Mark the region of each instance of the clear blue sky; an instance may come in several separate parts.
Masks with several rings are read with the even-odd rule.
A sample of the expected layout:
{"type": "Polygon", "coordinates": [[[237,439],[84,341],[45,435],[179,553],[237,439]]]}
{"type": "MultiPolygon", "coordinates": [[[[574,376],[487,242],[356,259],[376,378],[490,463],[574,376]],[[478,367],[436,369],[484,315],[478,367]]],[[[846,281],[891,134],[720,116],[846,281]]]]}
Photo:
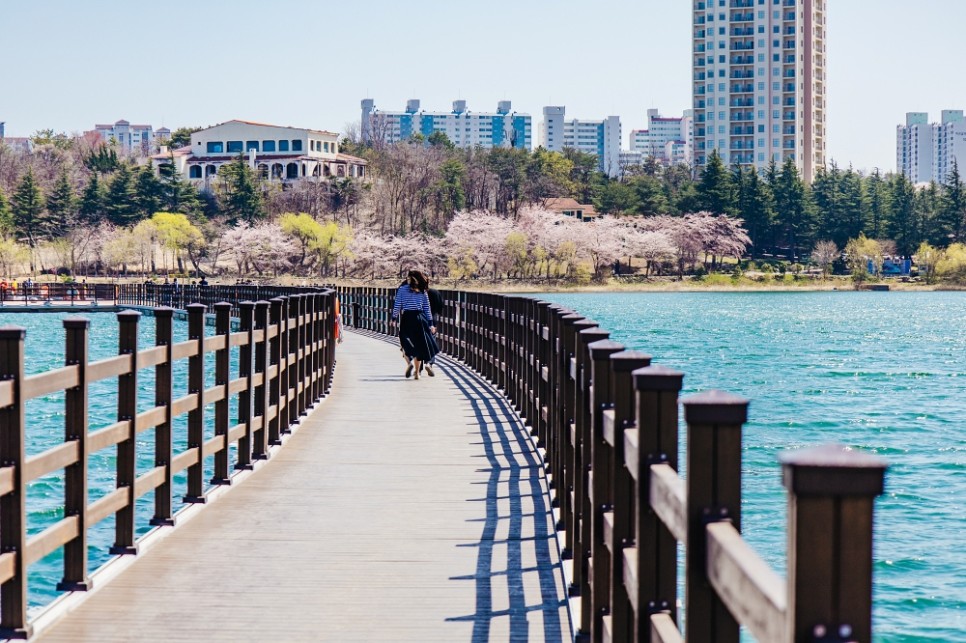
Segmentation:
{"type": "MultiPolygon", "coordinates": [[[[3,3],[0,12],[0,115],[10,136],[26,136],[43,127],[74,133],[120,119],[173,128],[188,125],[206,126],[234,118],[339,131],[359,118],[359,101],[368,95],[383,109],[402,110],[408,98],[420,98],[425,109],[445,111],[456,97],[466,99],[471,110],[492,111],[500,99],[512,100],[514,109],[533,114],[535,128],[545,104],[566,104],[568,116],[589,119],[619,114],[625,131],[644,127],[649,106],[673,116],[690,106],[691,3],[686,0],[492,0],[480,2],[283,0],[169,0],[164,3],[112,0],[33,0],[3,3]]],[[[966,109],[966,85],[955,74],[963,52],[958,28],[966,23],[966,2],[959,0],[828,0],[828,150],[830,159],[862,169],[895,169],[895,127],[908,111],[926,111],[937,121],[941,109],[966,109]]]]}

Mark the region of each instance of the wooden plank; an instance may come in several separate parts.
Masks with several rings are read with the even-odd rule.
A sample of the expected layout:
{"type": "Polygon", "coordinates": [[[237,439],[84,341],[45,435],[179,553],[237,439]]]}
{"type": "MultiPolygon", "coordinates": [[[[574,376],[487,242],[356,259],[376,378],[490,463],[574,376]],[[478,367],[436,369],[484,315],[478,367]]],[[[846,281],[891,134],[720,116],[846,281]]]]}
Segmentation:
{"type": "Polygon", "coordinates": [[[233,443],[240,439],[245,434],[246,426],[243,422],[242,424],[237,424],[230,428],[227,435],[229,443],[233,443]]]}
{"type": "Polygon", "coordinates": [[[638,567],[638,548],[633,546],[629,546],[622,549],[623,561],[623,582],[629,600],[635,612],[639,612],[638,595],[637,571],[638,567]]]}
{"type": "Polygon", "coordinates": [[[198,403],[198,393],[192,393],[172,401],[171,406],[171,415],[173,419],[195,409],[198,403]]]}
{"type": "Polygon", "coordinates": [[[602,435],[605,442],[613,448],[615,441],[615,412],[611,409],[602,411],[602,435]]]}
{"type": "Polygon", "coordinates": [[[174,457],[171,465],[173,473],[176,474],[195,464],[197,464],[199,460],[199,449],[196,447],[188,449],[174,457]]]}
{"type": "Polygon", "coordinates": [[[119,355],[90,363],[87,370],[87,378],[88,384],[105,379],[117,377],[129,373],[131,364],[131,355],[119,355]]]}
{"type": "Polygon", "coordinates": [[[139,413],[136,418],[136,432],[139,434],[156,427],[166,421],[166,407],[162,406],[157,406],[153,408],[139,413]]]}
{"type": "Polygon", "coordinates": [[[117,444],[126,438],[128,434],[130,421],[124,420],[113,424],[91,433],[88,438],[88,453],[95,453],[100,450],[117,444]]]}
{"type": "Polygon", "coordinates": [[[134,491],[135,498],[139,498],[145,494],[165,483],[167,466],[156,466],[141,475],[135,480],[134,491]]]}
{"type": "Polygon", "coordinates": [[[651,507],[666,526],[672,535],[680,542],[684,542],[687,534],[687,515],[685,482],[669,465],[659,464],[650,466],[650,503],[651,507]]]}
{"type": "Polygon", "coordinates": [[[206,405],[218,402],[224,399],[225,395],[225,389],[224,385],[217,384],[204,390],[204,398],[206,405]]]}
{"type": "Polygon", "coordinates": [[[128,498],[128,488],[118,488],[89,505],[87,512],[87,522],[90,527],[127,506],[128,498]]]}
{"type": "Polygon", "coordinates": [[[77,386],[79,382],[79,369],[76,364],[55,369],[39,374],[26,377],[23,382],[22,395],[25,401],[77,386]]]}
{"type": "Polygon", "coordinates": [[[246,390],[248,384],[247,377],[240,377],[232,380],[229,384],[229,394],[234,395],[242,391],[246,390]]]}
{"type": "Polygon", "coordinates": [[[210,353],[224,348],[225,344],[225,340],[223,335],[213,335],[205,339],[203,343],[204,347],[204,353],[210,353]]]}
{"type": "Polygon", "coordinates": [[[167,346],[157,346],[151,348],[145,349],[138,352],[137,359],[137,367],[139,370],[143,368],[153,367],[163,363],[167,358],[167,346]]]}
{"type": "Polygon", "coordinates": [[[624,430],[624,463],[632,479],[637,480],[639,472],[639,429],[635,428],[629,428],[624,430]]]}
{"type": "Polygon", "coordinates": [[[206,458],[225,448],[225,435],[216,435],[202,443],[202,459],[206,458]]]}
{"type": "Polygon", "coordinates": [[[55,471],[59,471],[77,462],[79,453],[78,443],[74,441],[69,441],[56,446],[32,457],[28,457],[24,465],[24,481],[29,482],[55,471]]]}
{"type": "Polygon", "coordinates": [[[72,539],[77,537],[79,521],[76,516],[68,516],[55,523],[36,535],[28,539],[25,556],[27,565],[30,565],[56,550],[72,539]]]}
{"type": "Polygon", "coordinates": [[[0,584],[5,583],[14,577],[17,554],[13,552],[10,552],[0,555],[0,584]]]}
{"type": "Polygon", "coordinates": [[[604,511],[602,514],[603,536],[604,544],[612,556],[614,554],[613,547],[614,515],[614,511],[604,511]]]}
{"type": "Polygon", "coordinates": [[[670,615],[664,613],[652,614],[650,618],[651,630],[651,643],[684,643],[684,639],[670,615]]]}
{"type": "Polygon", "coordinates": [[[4,408],[14,403],[14,387],[13,382],[8,380],[9,381],[0,381],[0,408],[4,408]]]}
{"type": "Polygon", "coordinates": [[[243,346],[247,345],[248,341],[248,333],[244,331],[232,333],[229,337],[230,337],[230,347],[243,346]]]}
{"type": "Polygon", "coordinates": [[[783,643],[786,639],[785,631],[787,604],[785,583],[742,538],[740,533],[728,522],[720,522],[707,525],[707,576],[718,595],[738,621],[749,629],[758,641],[769,643],[783,643]]]}
{"type": "Polygon", "coordinates": [[[172,358],[175,361],[195,356],[198,352],[198,342],[194,340],[185,341],[173,344],[171,348],[172,358]]]}
{"type": "Polygon", "coordinates": [[[10,466],[0,467],[0,498],[14,490],[14,468],[10,466]]]}

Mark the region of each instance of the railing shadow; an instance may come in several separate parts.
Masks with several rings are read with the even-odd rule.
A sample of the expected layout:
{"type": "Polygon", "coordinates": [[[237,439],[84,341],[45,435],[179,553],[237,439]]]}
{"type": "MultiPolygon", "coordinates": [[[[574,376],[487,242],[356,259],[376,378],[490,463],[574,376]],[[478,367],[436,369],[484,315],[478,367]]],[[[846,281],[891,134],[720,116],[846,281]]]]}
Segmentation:
{"type": "Polygon", "coordinates": [[[509,617],[510,641],[527,641],[531,634],[530,618],[533,613],[542,612],[543,641],[563,641],[565,636],[561,620],[561,610],[565,600],[560,591],[563,581],[548,498],[544,486],[543,464],[532,447],[527,430],[505,399],[487,383],[466,368],[441,358],[439,367],[471,404],[474,423],[478,426],[489,470],[485,498],[476,501],[485,503],[485,518],[479,542],[471,545],[479,548],[476,573],[471,576],[455,577],[451,580],[473,580],[476,584],[476,610],[474,614],[451,617],[448,621],[473,621],[472,642],[490,641],[493,619],[509,617]],[[528,605],[524,579],[529,574],[537,574],[541,602],[528,605]],[[494,581],[505,575],[508,608],[495,610],[494,581]],[[506,546],[505,566],[497,559],[500,548],[506,546]],[[532,506],[532,513],[524,513],[527,500],[532,506]],[[498,537],[501,529],[506,532],[505,538],[498,537]],[[508,514],[501,515],[501,509],[508,509],[508,514]]]}

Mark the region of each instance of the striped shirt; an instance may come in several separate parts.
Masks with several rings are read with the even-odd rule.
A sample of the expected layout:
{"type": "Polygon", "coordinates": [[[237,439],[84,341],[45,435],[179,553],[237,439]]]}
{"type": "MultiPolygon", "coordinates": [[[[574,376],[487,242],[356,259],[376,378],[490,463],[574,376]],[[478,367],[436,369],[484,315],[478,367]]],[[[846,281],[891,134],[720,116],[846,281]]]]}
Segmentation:
{"type": "Polygon", "coordinates": [[[393,319],[397,319],[401,311],[408,311],[412,310],[421,311],[425,314],[429,324],[433,324],[429,300],[426,292],[414,292],[408,284],[403,284],[398,290],[395,297],[395,301],[392,314],[393,319]]]}

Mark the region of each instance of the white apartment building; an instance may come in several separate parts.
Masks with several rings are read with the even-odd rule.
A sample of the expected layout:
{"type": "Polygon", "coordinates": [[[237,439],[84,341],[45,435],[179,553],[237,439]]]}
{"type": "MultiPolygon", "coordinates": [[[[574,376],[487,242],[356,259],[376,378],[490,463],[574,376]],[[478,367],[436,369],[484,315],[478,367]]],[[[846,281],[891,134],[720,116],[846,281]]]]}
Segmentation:
{"type": "Polygon", "coordinates": [[[703,166],[712,150],[716,150],[726,165],[739,164],[763,168],[773,159],[780,164],[787,158],[793,159],[805,180],[811,182],[817,168],[825,165],[826,91],[826,0],[693,0],[693,81],[694,159],[697,168],[703,166]]]}
{"type": "Polygon", "coordinates": [[[681,117],[662,117],[657,109],[647,109],[648,127],[642,130],[632,130],[630,136],[630,150],[640,152],[644,158],[652,157],[666,165],[681,163],[691,163],[693,144],[693,121],[692,110],[686,110],[681,117]]]}
{"type": "Polygon", "coordinates": [[[600,120],[565,119],[565,106],[548,106],[543,109],[544,119],[540,131],[540,144],[548,150],[559,152],[566,148],[570,148],[597,156],[599,170],[611,176],[619,176],[621,169],[620,157],[622,134],[620,119],[617,115],[600,120]]]}
{"type": "Polygon", "coordinates": [[[418,134],[426,138],[435,132],[442,132],[459,148],[476,148],[511,147],[530,150],[532,146],[532,123],[530,114],[513,112],[511,101],[499,101],[496,112],[471,112],[465,100],[453,100],[451,112],[430,112],[421,110],[419,99],[410,99],[404,112],[396,112],[377,110],[373,98],[362,99],[361,137],[367,144],[391,144],[407,140],[418,134]]]}
{"type": "MultiPolygon", "coordinates": [[[[898,171],[915,184],[934,182],[945,183],[955,163],[959,167],[961,157],[966,162],[966,121],[963,110],[942,110],[940,123],[929,123],[928,112],[911,112],[906,114],[906,124],[897,126],[896,166],[898,171]]],[[[966,168],[962,168],[961,173],[966,172],[966,168]]]]}
{"type": "Polygon", "coordinates": [[[208,185],[222,165],[234,161],[241,155],[262,179],[286,182],[308,178],[345,177],[366,177],[366,160],[339,152],[338,134],[327,131],[278,126],[238,120],[233,120],[192,133],[190,146],[171,151],[165,150],[151,157],[156,167],[164,163],[173,163],[183,178],[208,185]]]}
{"type": "Polygon", "coordinates": [[[121,154],[147,155],[152,153],[157,146],[157,142],[170,138],[170,130],[163,128],[155,131],[151,125],[141,124],[132,124],[123,119],[111,124],[96,124],[93,131],[107,144],[116,143],[121,154]]]}

